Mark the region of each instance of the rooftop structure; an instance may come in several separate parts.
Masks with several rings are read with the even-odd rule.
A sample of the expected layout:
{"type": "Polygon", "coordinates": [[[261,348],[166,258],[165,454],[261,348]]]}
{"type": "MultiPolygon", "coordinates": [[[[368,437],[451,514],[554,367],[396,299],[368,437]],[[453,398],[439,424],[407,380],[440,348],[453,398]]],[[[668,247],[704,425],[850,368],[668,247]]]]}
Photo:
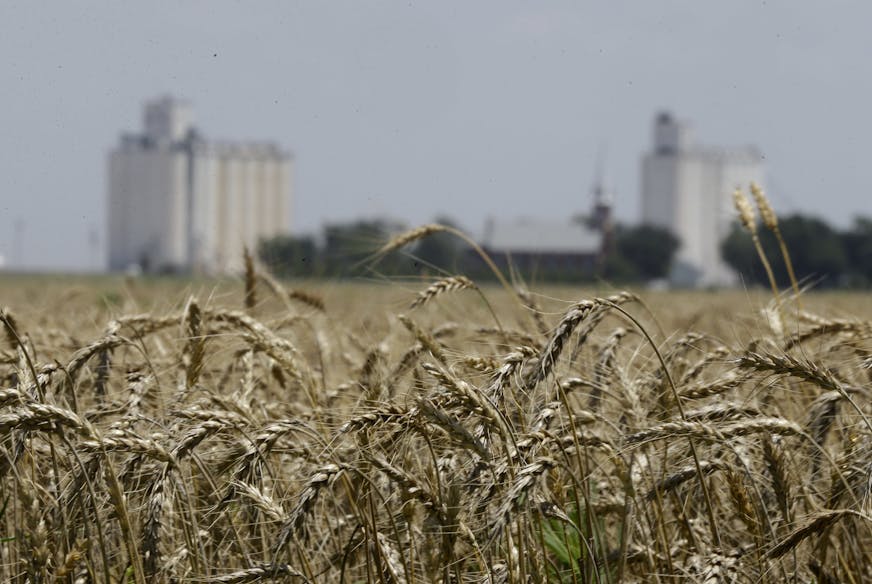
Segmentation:
{"type": "Polygon", "coordinates": [[[593,206],[591,215],[578,215],[563,220],[523,218],[507,221],[488,220],[480,244],[500,267],[520,271],[530,276],[558,280],[576,280],[594,275],[604,259],[611,239],[611,201],[599,179],[592,190],[593,206]]]}
{"type": "Polygon", "coordinates": [[[163,97],[145,103],[143,133],[123,134],[117,147],[110,153],[108,163],[108,223],[109,269],[122,270],[135,266],[146,271],[198,271],[216,273],[238,270],[241,266],[243,245],[254,249],[261,238],[275,236],[288,230],[292,160],[289,153],[270,142],[226,142],[205,140],[193,126],[191,107],[187,102],[169,97],[163,97]]]}
{"type": "Polygon", "coordinates": [[[513,221],[490,221],[486,227],[483,244],[487,249],[499,253],[570,254],[596,254],[600,251],[602,236],[600,232],[579,219],[557,220],[535,220],[528,218],[521,218],[513,221]]]}

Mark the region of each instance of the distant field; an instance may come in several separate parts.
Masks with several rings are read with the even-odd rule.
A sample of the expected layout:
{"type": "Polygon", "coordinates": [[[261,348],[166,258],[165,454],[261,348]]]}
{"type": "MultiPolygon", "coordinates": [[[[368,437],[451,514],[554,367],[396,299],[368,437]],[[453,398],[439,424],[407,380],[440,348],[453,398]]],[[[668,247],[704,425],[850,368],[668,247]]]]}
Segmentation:
{"type": "MultiPolygon", "coordinates": [[[[41,319],[65,319],[70,309],[76,309],[78,319],[85,314],[104,319],[127,313],[181,308],[189,295],[196,295],[201,302],[211,302],[217,306],[243,306],[244,288],[242,277],[217,279],[170,277],[127,278],[115,275],[95,276],[19,275],[0,276],[0,304],[41,319]]],[[[759,325],[759,310],[772,302],[771,294],[760,288],[752,290],[695,291],[652,291],[632,289],[641,296],[664,326],[680,331],[690,326],[715,334],[741,329],[742,323],[751,328],[759,325]]],[[[287,281],[284,285],[310,290],[323,297],[330,310],[352,324],[362,316],[359,310],[367,307],[367,317],[380,310],[385,318],[396,312],[402,312],[411,300],[433,280],[407,279],[382,282],[370,282],[363,280],[307,281],[287,281]]],[[[872,318],[872,293],[860,291],[808,292],[802,299],[802,307],[814,313],[836,318],[872,318]]],[[[558,314],[571,302],[614,293],[624,289],[605,285],[598,287],[572,286],[533,286],[540,308],[558,314]]],[[[481,303],[474,294],[463,293],[447,302],[440,302],[437,311],[440,317],[453,317],[481,303]]],[[[498,310],[506,309],[511,319],[518,306],[499,285],[490,284],[483,287],[488,298],[498,310]]],[[[258,299],[264,312],[268,313],[281,308],[281,304],[267,291],[258,299]]],[[[94,324],[99,327],[106,323],[97,320],[94,324]]]]}
{"type": "Polygon", "coordinates": [[[872,578],[869,495],[872,482],[872,339],[872,294],[812,293],[776,305],[765,291],[656,292],[550,286],[519,294],[462,281],[276,282],[265,274],[256,280],[3,275],[0,282],[5,337],[0,346],[0,581],[163,581],[242,582],[306,579],[315,582],[643,582],[681,578],[702,582],[859,581],[872,578]]]}

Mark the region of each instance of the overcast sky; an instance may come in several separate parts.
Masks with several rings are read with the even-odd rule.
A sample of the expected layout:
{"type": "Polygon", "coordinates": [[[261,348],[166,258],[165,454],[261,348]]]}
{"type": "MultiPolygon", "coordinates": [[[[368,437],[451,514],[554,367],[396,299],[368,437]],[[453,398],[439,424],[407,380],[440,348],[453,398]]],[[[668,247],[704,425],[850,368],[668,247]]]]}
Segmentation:
{"type": "Polygon", "coordinates": [[[639,215],[639,157],[649,147],[652,118],[662,108],[693,121],[699,141],[719,145],[756,144],[765,155],[769,190],[777,210],[817,213],[842,226],[857,214],[872,215],[872,34],[872,5],[867,2],[730,1],[486,2],[330,2],[322,0],[307,2],[14,2],[0,0],[0,253],[13,260],[15,224],[22,226],[20,257],[29,268],[84,269],[102,260],[89,253],[89,231],[105,241],[105,157],[122,131],[140,130],[143,101],[166,92],[192,101],[197,126],[208,138],[274,139],[296,154],[292,228],[314,233],[324,222],[385,215],[414,225],[447,214],[469,231],[479,232],[486,217],[559,217],[588,210],[598,150],[604,150],[606,181],[614,189],[618,218],[633,222],[639,215]]]}

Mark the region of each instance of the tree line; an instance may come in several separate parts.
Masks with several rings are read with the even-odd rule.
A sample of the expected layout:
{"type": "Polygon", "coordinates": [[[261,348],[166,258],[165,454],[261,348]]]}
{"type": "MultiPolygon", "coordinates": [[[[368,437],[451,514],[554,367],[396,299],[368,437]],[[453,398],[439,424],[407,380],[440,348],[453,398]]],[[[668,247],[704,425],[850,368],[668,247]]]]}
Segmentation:
{"type": "MultiPolygon", "coordinates": [[[[493,274],[467,244],[453,234],[445,232],[432,234],[409,247],[379,258],[377,263],[372,262],[374,252],[403,227],[384,220],[360,220],[346,223],[327,225],[318,236],[301,236],[283,235],[260,241],[258,256],[278,275],[284,277],[319,277],[402,276],[429,273],[463,274],[478,280],[492,280],[493,274]]],[[[534,274],[520,274],[523,278],[546,282],[582,282],[600,279],[623,282],[645,281],[665,277],[679,244],[678,240],[666,230],[650,226],[627,226],[617,225],[613,230],[604,254],[595,261],[579,264],[578,269],[558,270],[537,269],[534,274]]],[[[450,218],[439,217],[437,223],[458,227],[450,218]]],[[[499,263],[506,258],[495,258],[499,263]]]]}
{"type": "MultiPolygon", "coordinates": [[[[405,226],[384,220],[361,220],[346,223],[327,225],[318,236],[298,236],[284,235],[260,241],[259,257],[279,276],[300,278],[389,277],[425,274],[463,274],[478,280],[489,280],[494,276],[462,240],[449,233],[436,233],[410,246],[372,262],[376,250],[405,226]]],[[[846,230],[836,229],[820,218],[798,214],[779,219],[781,232],[789,250],[797,275],[817,288],[858,287],[872,286],[872,219],[859,218],[846,230]]],[[[520,275],[529,281],[588,282],[603,280],[615,283],[638,283],[667,278],[680,243],[668,230],[648,225],[618,225],[613,227],[604,256],[591,267],[576,270],[544,271],[520,275]]],[[[745,284],[769,285],[749,234],[735,224],[721,247],[722,257],[740,276],[745,284]]],[[[779,285],[786,288],[789,284],[777,242],[771,233],[762,229],[760,235],[763,248],[774,268],[779,285]]],[[[458,227],[450,218],[441,217],[435,222],[458,227]]]]}
{"type": "MultiPolygon", "coordinates": [[[[860,217],[847,229],[841,230],[814,216],[795,214],[777,219],[779,227],[798,278],[817,288],[864,288],[872,286],[872,219],[860,217]]],[[[746,283],[768,286],[767,276],[756,251],[750,235],[736,223],[721,246],[722,256],[728,265],[741,275],[746,283]]],[[[759,229],[759,235],[764,252],[772,265],[776,281],[784,289],[790,285],[786,268],[775,237],[769,230],[759,229]]]]}

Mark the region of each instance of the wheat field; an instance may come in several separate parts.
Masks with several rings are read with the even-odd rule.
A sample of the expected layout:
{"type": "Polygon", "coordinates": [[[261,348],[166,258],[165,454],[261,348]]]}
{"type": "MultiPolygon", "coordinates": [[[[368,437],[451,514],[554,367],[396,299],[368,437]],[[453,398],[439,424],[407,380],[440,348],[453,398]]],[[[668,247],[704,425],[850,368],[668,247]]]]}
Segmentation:
{"type": "Polygon", "coordinates": [[[279,282],[254,266],[243,280],[8,277],[0,281],[3,339],[0,349],[0,580],[12,582],[383,582],[398,583],[641,582],[859,582],[871,579],[872,388],[872,298],[867,294],[783,294],[779,303],[762,291],[667,293],[608,289],[489,287],[462,278],[397,280],[386,283],[279,282]]]}

